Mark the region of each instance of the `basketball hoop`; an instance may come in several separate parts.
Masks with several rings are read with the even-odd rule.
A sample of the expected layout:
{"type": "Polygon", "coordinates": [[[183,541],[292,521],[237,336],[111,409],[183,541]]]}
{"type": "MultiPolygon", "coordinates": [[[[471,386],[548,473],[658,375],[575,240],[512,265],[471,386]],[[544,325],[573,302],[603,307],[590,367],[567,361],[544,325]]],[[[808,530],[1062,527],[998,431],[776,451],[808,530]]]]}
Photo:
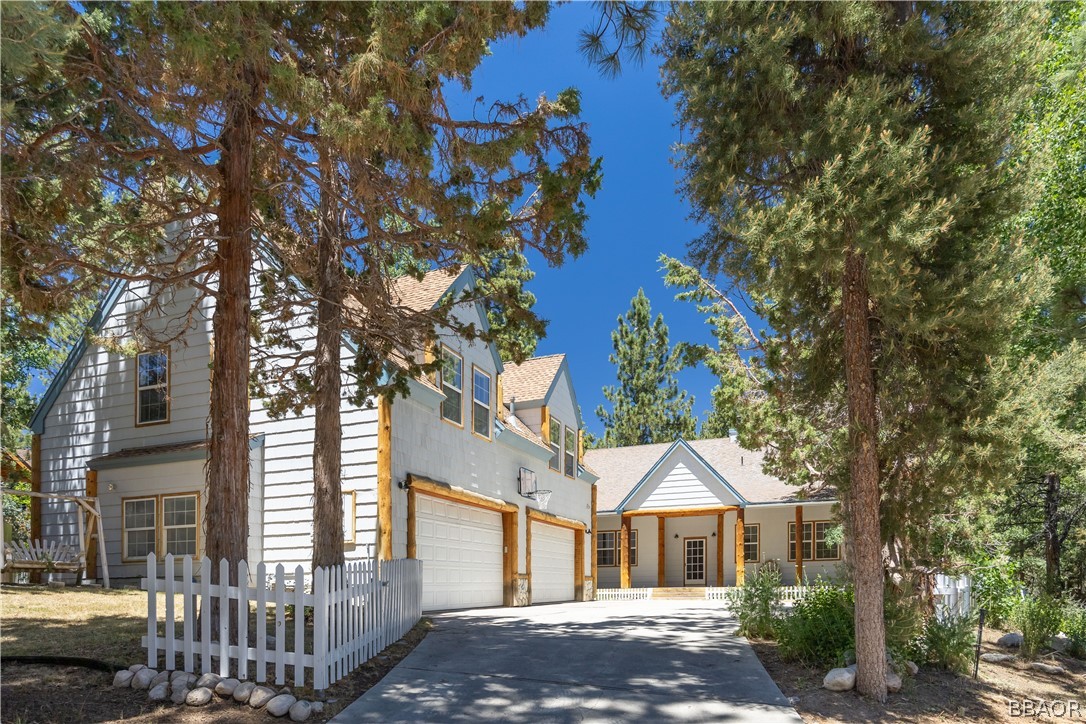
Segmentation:
{"type": "Polygon", "coordinates": [[[551,490],[536,490],[533,496],[539,505],[539,509],[543,511],[547,510],[548,503],[552,492],[551,490]]]}

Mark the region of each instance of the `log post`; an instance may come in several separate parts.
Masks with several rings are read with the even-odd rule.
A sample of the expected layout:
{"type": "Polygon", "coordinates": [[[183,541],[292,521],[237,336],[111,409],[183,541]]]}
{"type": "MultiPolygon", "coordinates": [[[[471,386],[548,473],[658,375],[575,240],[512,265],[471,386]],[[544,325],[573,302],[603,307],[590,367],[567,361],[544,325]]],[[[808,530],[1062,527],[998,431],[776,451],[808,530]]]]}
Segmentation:
{"type": "Polygon", "coordinates": [[[735,548],[736,586],[743,586],[745,583],[745,512],[743,508],[738,508],[735,526],[735,548]]]}
{"type": "Polygon", "coordinates": [[[625,589],[631,587],[630,574],[630,560],[629,551],[631,519],[629,516],[623,515],[621,519],[620,544],[620,587],[625,589]]]}
{"type": "MultiPolygon", "coordinates": [[[[80,542],[85,544],[86,566],[83,576],[93,581],[97,579],[97,528],[92,517],[88,521],[86,540],[80,542]]],[[[86,470],[86,484],[85,497],[96,498],[98,494],[98,474],[96,470],[86,470]]],[[[78,511],[79,516],[88,515],[81,506],[78,511]]]]}
{"type": "Polygon", "coordinates": [[[795,525],[796,529],[795,550],[795,572],[796,578],[795,585],[802,586],[803,572],[803,505],[796,505],[796,521],[795,525]]]}
{"type": "Polygon", "coordinates": [[[717,516],[717,527],[716,536],[717,540],[716,547],[717,564],[716,569],[716,578],[718,587],[722,587],[724,583],[724,514],[720,512],[717,516]]]}
{"type": "Polygon", "coordinates": [[[658,587],[666,587],[666,557],[665,553],[666,539],[665,523],[666,519],[664,516],[658,516],[658,587]]]}

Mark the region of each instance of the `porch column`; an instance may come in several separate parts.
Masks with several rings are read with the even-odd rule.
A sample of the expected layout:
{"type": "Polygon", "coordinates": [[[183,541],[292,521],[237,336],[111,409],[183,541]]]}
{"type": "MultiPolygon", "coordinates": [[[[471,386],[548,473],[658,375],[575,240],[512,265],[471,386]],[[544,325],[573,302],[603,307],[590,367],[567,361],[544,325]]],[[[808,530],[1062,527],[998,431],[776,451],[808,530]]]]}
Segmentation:
{"type": "MultiPolygon", "coordinates": [[[[92,581],[97,580],[97,537],[95,521],[91,517],[88,521],[85,542],[86,567],[83,573],[83,577],[92,581]]],[[[86,470],[85,496],[95,499],[98,495],[98,472],[94,470],[86,470]]],[[[82,516],[87,515],[82,508],[77,508],[78,515],[82,516]]]]}
{"type": "Polygon", "coordinates": [[[666,558],[665,553],[666,536],[665,533],[665,522],[666,518],[663,516],[658,516],[658,587],[666,587],[665,562],[666,558]]]}
{"type": "Polygon", "coordinates": [[[629,516],[623,515],[621,519],[620,544],[621,548],[620,555],[620,588],[630,588],[630,569],[629,550],[631,519],[629,516]]]}
{"type": "Polygon", "coordinates": [[[795,546],[795,566],[796,578],[795,585],[802,585],[803,571],[803,505],[796,505],[796,520],[795,525],[796,529],[795,546]]]}
{"type": "Polygon", "coordinates": [[[716,575],[716,584],[719,588],[723,586],[724,574],[724,514],[720,512],[717,516],[716,547],[717,566],[716,575]]]}
{"type": "Polygon", "coordinates": [[[745,548],[744,544],[745,536],[745,517],[743,508],[738,508],[735,526],[735,552],[736,586],[743,586],[745,582],[745,548]]]}

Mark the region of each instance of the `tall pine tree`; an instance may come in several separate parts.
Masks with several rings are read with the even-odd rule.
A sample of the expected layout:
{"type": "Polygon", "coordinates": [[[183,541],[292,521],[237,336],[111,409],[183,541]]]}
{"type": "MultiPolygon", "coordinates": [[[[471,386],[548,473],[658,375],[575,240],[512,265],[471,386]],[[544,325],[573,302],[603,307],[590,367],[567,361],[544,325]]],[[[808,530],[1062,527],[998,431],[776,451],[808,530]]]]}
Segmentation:
{"type": "Polygon", "coordinates": [[[764,396],[768,403],[784,407],[787,419],[808,418],[819,435],[795,459],[840,488],[845,515],[850,570],[856,593],[857,690],[880,701],[886,697],[883,548],[912,516],[923,516],[966,487],[993,479],[973,470],[985,461],[985,421],[995,408],[990,360],[1005,350],[1013,320],[1035,289],[1028,252],[1003,228],[1026,203],[1022,169],[1006,162],[1015,149],[1011,128],[1028,92],[1039,48],[1041,10],[1035,6],[953,3],[785,3],[680,4],[673,9],[663,43],[665,91],[675,99],[689,139],[679,150],[687,194],[708,231],[692,245],[692,257],[710,277],[726,273],[748,293],[776,336],[755,359],[782,394],[764,396]]]}
{"type": "Polygon", "coordinates": [[[613,447],[671,442],[678,438],[692,439],[696,434],[696,419],[692,414],[694,399],[680,389],[675,375],[681,368],[681,350],[671,348],[668,328],[661,314],[652,319],[650,301],[640,288],[633,298],[628,312],[618,319],[618,326],[612,333],[613,352],[608,358],[616,367],[618,385],[605,387],[602,393],[612,406],[610,413],[602,404],[596,409],[605,431],[600,446],[613,447]]]}

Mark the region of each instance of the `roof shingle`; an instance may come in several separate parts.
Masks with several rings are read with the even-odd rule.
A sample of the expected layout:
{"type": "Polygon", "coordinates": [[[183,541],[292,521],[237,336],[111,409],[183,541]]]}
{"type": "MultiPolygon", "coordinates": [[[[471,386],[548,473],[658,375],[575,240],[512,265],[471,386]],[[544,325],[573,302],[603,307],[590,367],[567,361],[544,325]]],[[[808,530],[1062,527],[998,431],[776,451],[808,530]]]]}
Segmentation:
{"type": "Polygon", "coordinates": [[[515,399],[519,404],[540,401],[545,398],[565,358],[564,353],[530,358],[519,364],[503,362],[504,369],[502,377],[503,395],[503,403],[509,404],[515,399]]]}
{"type": "Polygon", "coordinates": [[[433,270],[426,273],[421,280],[405,275],[393,280],[391,290],[394,303],[404,306],[416,312],[423,312],[428,311],[434,307],[464,270],[464,265],[453,265],[448,267],[433,270]]]}

